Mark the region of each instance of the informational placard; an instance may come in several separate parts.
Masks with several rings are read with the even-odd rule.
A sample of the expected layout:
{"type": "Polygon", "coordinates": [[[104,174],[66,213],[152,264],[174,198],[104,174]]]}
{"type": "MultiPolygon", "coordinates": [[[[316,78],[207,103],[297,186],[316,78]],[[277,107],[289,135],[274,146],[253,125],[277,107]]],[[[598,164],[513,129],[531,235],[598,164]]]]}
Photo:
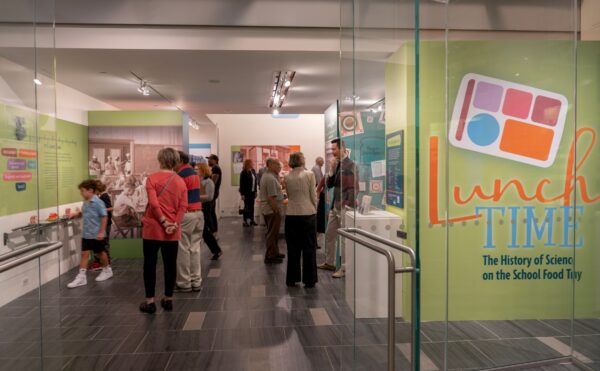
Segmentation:
{"type": "Polygon", "coordinates": [[[400,130],[386,135],[386,169],[387,175],[386,200],[386,204],[400,208],[404,208],[404,131],[400,130]]]}
{"type": "MultiPolygon", "coordinates": [[[[76,185],[87,177],[86,160],[88,127],[43,115],[37,115],[30,109],[4,105],[0,105],[0,172],[2,176],[0,184],[0,191],[2,195],[2,203],[0,209],[0,216],[53,207],[63,204],[75,202],[81,199],[76,185]]],[[[40,219],[45,219],[46,215],[40,215],[40,219]]]]}

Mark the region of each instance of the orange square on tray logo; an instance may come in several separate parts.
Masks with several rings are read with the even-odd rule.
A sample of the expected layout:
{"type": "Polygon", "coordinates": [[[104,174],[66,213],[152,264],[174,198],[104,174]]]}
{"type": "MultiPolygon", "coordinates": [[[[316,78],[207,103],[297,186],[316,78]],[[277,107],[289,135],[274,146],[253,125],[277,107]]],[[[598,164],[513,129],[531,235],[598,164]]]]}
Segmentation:
{"type": "Polygon", "coordinates": [[[552,145],[554,136],[554,131],[549,129],[510,119],[505,122],[504,130],[500,144],[500,149],[503,151],[544,161],[548,159],[552,145]]]}

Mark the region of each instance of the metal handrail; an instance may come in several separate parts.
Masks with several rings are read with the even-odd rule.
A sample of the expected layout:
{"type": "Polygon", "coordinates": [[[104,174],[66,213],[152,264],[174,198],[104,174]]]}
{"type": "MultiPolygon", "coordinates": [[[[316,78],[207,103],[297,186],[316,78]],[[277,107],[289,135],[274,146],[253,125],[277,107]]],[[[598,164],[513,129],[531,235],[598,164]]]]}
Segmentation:
{"type": "MultiPolygon", "coordinates": [[[[45,245],[48,246],[32,254],[27,255],[19,258],[7,263],[0,266],[0,273],[4,272],[28,262],[42,256],[59,249],[63,246],[62,242],[58,241],[51,243],[50,242],[35,244],[31,246],[41,245],[45,245]]],[[[35,247],[38,248],[42,246],[35,247]]]]}
{"type": "Polygon", "coordinates": [[[20,248],[17,249],[5,254],[1,255],[0,256],[0,262],[2,262],[24,254],[30,251],[49,246],[53,242],[44,241],[46,242],[40,242],[36,243],[20,248]]]}
{"type": "Polygon", "coordinates": [[[395,242],[358,228],[340,228],[337,232],[342,236],[385,256],[388,263],[388,366],[389,371],[395,370],[395,298],[396,294],[395,289],[395,274],[400,273],[406,273],[410,272],[412,277],[411,288],[412,305],[411,310],[411,348],[410,363],[414,365],[415,334],[416,294],[416,277],[417,273],[416,264],[416,253],[410,248],[395,242]],[[371,242],[356,236],[357,235],[370,239],[409,255],[411,262],[411,266],[396,269],[394,255],[388,250],[376,245],[371,242]]]}

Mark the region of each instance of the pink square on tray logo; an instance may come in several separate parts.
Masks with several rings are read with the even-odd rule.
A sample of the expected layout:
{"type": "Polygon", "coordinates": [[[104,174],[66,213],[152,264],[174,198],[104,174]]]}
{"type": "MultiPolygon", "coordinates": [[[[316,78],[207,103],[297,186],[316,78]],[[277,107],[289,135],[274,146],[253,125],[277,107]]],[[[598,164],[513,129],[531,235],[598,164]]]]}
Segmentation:
{"type": "Polygon", "coordinates": [[[568,103],[563,95],[524,85],[477,74],[468,74],[463,77],[458,93],[452,116],[449,137],[450,142],[456,147],[516,161],[540,167],[549,167],[554,163],[564,128],[568,103]]]}

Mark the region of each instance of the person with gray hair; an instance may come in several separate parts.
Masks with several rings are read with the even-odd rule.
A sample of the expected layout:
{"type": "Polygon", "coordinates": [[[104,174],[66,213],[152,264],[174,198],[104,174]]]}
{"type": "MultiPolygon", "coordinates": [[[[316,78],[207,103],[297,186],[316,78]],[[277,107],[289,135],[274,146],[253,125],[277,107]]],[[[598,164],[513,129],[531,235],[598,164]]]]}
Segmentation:
{"type": "Polygon", "coordinates": [[[325,210],[325,206],[324,175],[322,169],[325,162],[323,157],[318,156],[315,161],[315,164],[312,169],[311,169],[315,176],[315,182],[316,184],[318,197],[319,199],[317,207],[317,248],[320,248],[318,241],[319,241],[319,236],[325,233],[326,227],[325,217],[326,213],[325,210]]]}
{"type": "Polygon", "coordinates": [[[305,170],[305,159],[302,152],[294,152],[290,154],[289,163],[292,170],[285,178],[285,182],[288,195],[288,202],[285,223],[285,234],[288,251],[288,261],[286,279],[286,286],[293,287],[302,280],[306,288],[313,288],[318,280],[316,258],[316,216],[318,201],[316,190],[315,177],[312,171],[305,170]]]}
{"type": "Polygon", "coordinates": [[[280,264],[285,255],[279,253],[278,243],[279,233],[281,222],[281,211],[283,200],[283,195],[281,185],[279,179],[279,174],[281,171],[281,164],[278,159],[270,158],[266,162],[268,170],[261,178],[260,189],[260,209],[267,226],[266,239],[265,264],[280,264]]]}
{"type": "Polygon", "coordinates": [[[322,169],[323,165],[324,165],[324,161],[323,157],[318,156],[315,161],[315,165],[311,169],[315,176],[315,186],[319,184],[323,178],[324,176],[322,169]]]}
{"type": "Polygon", "coordinates": [[[156,313],[155,295],[156,269],[159,249],[161,253],[164,267],[164,297],[161,301],[162,308],[166,311],[173,311],[172,299],[176,278],[176,268],[178,248],[178,243],[181,238],[181,224],[188,206],[187,188],[184,181],[174,170],[178,165],[180,160],[178,152],[172,148],[164,148],[159,151],[157,158],[161,169],[146,178],[146,188],[148,199],[148,204],[143,219],[143,229],[142,233],[143,243],[144,265],[143,271],[146,299],[139,307],[140,311],[150,314],[156,313]]]}

